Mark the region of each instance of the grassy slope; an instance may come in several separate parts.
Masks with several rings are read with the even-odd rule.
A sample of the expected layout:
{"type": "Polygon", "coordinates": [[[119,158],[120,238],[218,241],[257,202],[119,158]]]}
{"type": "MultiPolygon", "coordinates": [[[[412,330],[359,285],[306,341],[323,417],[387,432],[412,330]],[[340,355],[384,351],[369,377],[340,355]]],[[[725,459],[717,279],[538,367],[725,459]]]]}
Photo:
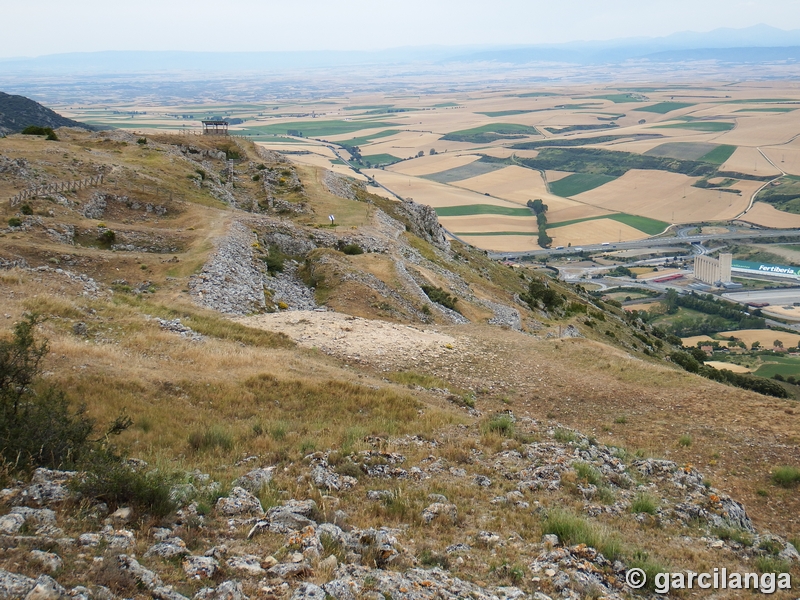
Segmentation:
{"type": "MultiPolygon", "coordinates": [[[[227,484],[252,465],[231,466],[247,454],[279,467],[274,486],[264,500],[313,497],[323,506],[321,494],[296,480],[303,472],[302,456],[315,449],[368,450],[367,435],[436,437],[438,446],[401,445],[384,439],[382,448],[407,454],[408,466],[420,464],[433,452],[474,474],[485,470],[474,458],[509,450],[525,451],[526,438],[509,438],[480,428],[482,421],[462,411],[443,396],[412,386],[445,385],[453,391],[470,390],[484,416],[509,408],[519,417],[532,417],[548,428],[557,421],[579,428],[617,446],[700,466],[713,483],[745,502],[756,523],[781,533],[797,533],[796,525],[784,517],[800,509],[797,495],[769,485],[770,467],[793,460],[800,429],[786,414],[794,405],[712,383],[648,359],[615,308],[606,305],[591,328],[580,315],[558,320],[516,305],[526,319],[548,329],[575,322],[586,338],[561,340],[519,334],[483,323],[445,330],[458,338],[463,348],[416,364],[412,375],[388,363],[378,368],[298,348],[282,337],[231,324],[225,317],[194,307],[183,290],[229,222],[232,211],[186,181],[192,170],[159,151],[125,146],[107,159],[167,185],[179,186],[188,199],[174,219],[148,220],[139,226],[189,235],[177,263],[165,263],[165,256],[56,245],[38,231],[0,236],[0,256],[23,255],[34,265],[78,259],[69,269],[89,273],[106,287],[115,279],[152,280],[156,290],[141,297],[122,292],[97,300],[80,295],[81,284],[55,275],[13,270],[0,272],[0,298],[9,317],[0,325],[5,333],[24,310],[37,310],[52,317],[42,328],[54,348],[45,365],[50,381],[64,385],[72,398],[86,401],[91,415],[105,424],[125,408],[137,424],[120,438],[120,444],[153,464],[205,471],[227,484]],[[207,337],[198,344],[160,329],[152,317],[180,318],[207,337]],[[231,444],[194,451],[186,441],[190,432],[216,431],[231,444]],[[86,322],[90,334],[84,339],[71,333],[76,322],[86,322]],[[692,435],[692,447],[678,446],[679,435],[692,435]],[[769,490],[767,498],[755,493],[761,486],[769,490]],[[614,332],[614,346],[603,344],[614,332]]],[[[524,542],[540,540],[542,521],[536,514],[520,511],[508,520],[508,508],[488,504],[492,497],[513,490],[516,483],[495,476],[489,490],[457,480],[429,482],[395,481],[406,502],[402,511],[363,502],[366,489],[386,489],[386,481],[362,479],[353,491],[336,494],[357,527],[386,526],[404,528],[403,539],[423,540],[438,551],[487,527],[509,540],[515,530],[524,542]],[[457,504],[463,519],[457,528],[423,525],[419,516],[429,493],[444,493],[457,504]]],[[[461,275],[477,296],[513,305],[512,295],[526,288],[520,272],[489,260],[484,254],[454,243],[453,259],[407,233],[403,237],[424,257],[461,275]]],[[[706,556],[705,543],[692,555],[676,540],[687,531],[643,527],[624,516],[601,516],[598,521],[617,531],[627,549],[638,548],[680,568],[690,568],[699,557],[706,561],[721,560],[717,553],[706,556]]],[[[506,583],[496,563],[522,561],[525,547],[474,548],[470,563],[452,568],[461,577],[506,583]]],[[[362,226],[368,205],[325,195],[317,178],[317,169],[298,169],[318,215],[351,211],[352,226],[362,226]]],[[[87,170],[103,159],[96,142],[59,143],[59,149],[83,158],[87,170]]],[[[545,508],[584,504],[568,485],[563,492],[531,494],[545,508]]],[[[266,557],[286,541],[268,536],[248,544],[246,550],[266,557]]],[[[344,308],[357,302],[344,286],[329,292],[344,308]]],[[[573,290],[550,283],[571,301],[588,302],[573,290]]],[[[53,160],[44,145],[25,152],[53,160]]],[[[366,257],[349,257],[330,251],[351,267],[366,257]]],[[[375,205],[391,213],[392,202],[372,196],[375,205]]],[[[12,154],[13,139],[0,141],[3,154],[12,154]]],[[[51,204],[44,200],[34,209],[45,213],[51,204]]],[[[243,179],[241,183],[255,194],[258,186],[243,179]]],[[[75,216],[80,227],[97,225],[75,216]]],[[[108,219],[107,225],[120,228],[125,223],[108,219]]],[[[69,218],[56,206],[59,220],[69,218]]],[[[91,192],[76,197],[87,202],[91,192]]],[[[316,215],[299,218],[314,223],[316,215]]]]}

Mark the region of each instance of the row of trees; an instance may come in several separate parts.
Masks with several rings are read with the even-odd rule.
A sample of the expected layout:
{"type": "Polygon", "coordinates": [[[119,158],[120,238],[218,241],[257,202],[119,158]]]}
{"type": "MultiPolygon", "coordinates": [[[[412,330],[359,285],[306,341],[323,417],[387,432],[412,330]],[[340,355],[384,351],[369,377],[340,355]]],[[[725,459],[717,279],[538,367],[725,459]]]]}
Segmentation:
{"type": "Polygon", "coordinates": [[[540,199],[533,200],[528,200],[526,204],[536,216],[538,229],[538,239],[537,241],[540,247],[545,248],[549,248],[553,240],[546,232],[547,220],[546,213],[549,207],[540,199]]]}

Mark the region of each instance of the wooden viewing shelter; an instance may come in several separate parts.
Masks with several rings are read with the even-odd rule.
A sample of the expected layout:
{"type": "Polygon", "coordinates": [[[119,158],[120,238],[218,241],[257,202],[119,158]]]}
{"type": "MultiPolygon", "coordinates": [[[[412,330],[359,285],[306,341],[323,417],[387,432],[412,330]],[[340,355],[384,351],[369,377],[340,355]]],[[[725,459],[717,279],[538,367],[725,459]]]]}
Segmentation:
{"type": "Polygon", "coordinates": [[[202,121],[204,135],[221,135],[228,136],[228,127],[229,123],[226,121],[207,121],[202,121]]]}

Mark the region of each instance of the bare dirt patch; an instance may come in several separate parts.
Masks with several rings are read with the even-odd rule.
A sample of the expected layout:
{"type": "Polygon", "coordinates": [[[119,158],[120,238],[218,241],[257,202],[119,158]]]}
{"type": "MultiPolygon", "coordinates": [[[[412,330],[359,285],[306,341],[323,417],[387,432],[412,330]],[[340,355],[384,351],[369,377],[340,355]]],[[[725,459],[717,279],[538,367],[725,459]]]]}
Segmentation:
{"type": "Polygon", "coordinates": [[[435,358],[455,351],[456,338],[433,329],[424,329],[382,321],[365,319],[340,313],[316,311],[292,311],[239,318],[235,320],[247,326],[286,334],[302,346],[308,348],[317,348],[323,352],[344,358],[384,365],[388,362],[404,363],[425,358],[435,358]]]}

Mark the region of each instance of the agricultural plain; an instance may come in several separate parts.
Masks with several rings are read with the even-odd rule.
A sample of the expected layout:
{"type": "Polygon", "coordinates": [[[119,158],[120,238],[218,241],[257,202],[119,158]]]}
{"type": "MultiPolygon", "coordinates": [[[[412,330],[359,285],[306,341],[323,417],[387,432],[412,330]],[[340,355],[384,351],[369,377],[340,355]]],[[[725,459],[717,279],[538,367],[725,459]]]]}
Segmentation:
{"type": "Polygon", "coordinates": [[[57,107],[66,116],[99,125],[110,125],[146,134],[157,131],[186,135],[199,133],[202,119],[221,118],[231,121],[231,132],[285,153],[298,164],[327,168],[370,183],[370,189],[388,197],[410,198],[436,208],[443,227],[483,249],[505,251],[537,249],[535,215],[525,209],[528,201],[541,199],[547,207],[547,232],[556,244],[577,246],[601,241],[639,239],[662,233],[668,226],[743,221],[762,227],[797,227],[800,221],[792,206],[770,194],[771,182],[800,175],[800,109],[800,92],[783,83],[702,82],[678,86],[656,84],[635,89],[602,85],[533,89],[481,90],[396,96],[379,93],[281,102],[179,106],[149,106],[57,107]]]}

